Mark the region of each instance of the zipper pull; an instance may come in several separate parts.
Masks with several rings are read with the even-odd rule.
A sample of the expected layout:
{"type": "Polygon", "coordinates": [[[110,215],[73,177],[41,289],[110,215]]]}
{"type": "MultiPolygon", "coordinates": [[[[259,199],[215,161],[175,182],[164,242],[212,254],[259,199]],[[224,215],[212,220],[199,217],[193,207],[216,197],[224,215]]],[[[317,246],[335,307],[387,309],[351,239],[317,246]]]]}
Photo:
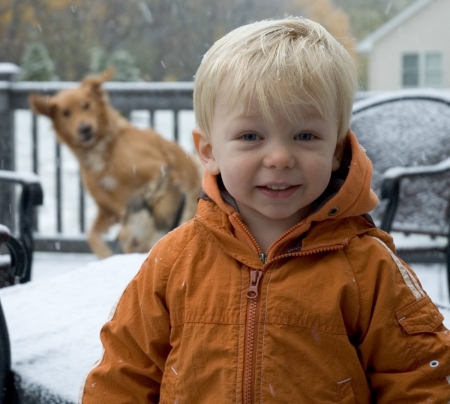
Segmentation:
{"type": "Polygon", "coordinates": [[[255,270],[254,269],[250,270],[250,284],[247,290],[246,295],[249,299],[256,299],[258,296],[258,291],[260,279],[262,278],[263,272],[259,270],[255,270]]]}

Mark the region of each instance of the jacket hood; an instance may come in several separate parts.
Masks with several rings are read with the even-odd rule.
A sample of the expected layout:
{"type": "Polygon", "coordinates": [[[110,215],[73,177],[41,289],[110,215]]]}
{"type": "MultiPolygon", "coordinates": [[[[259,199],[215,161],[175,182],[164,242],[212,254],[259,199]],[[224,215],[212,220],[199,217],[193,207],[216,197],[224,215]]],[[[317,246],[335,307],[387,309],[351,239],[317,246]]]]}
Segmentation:
{"type": "MultiPolygon", "coordinates": [[[[349,131],[346,138],[343,156],[340,167],[337,171],[333,173],[329,185],[322,195],[313,204],[313,212],[300,223],[296,225],[292,235],[298,237],[312,227],[316,228],[320,224],[319,229],[314,229],[311,235],[315,242],[310,244],[323,243],[319,234],[328,233],[327,238],[329,243],[335,243],[358,232],[361,224],[368,221],[359,217],[373,210],[378,205],[378,198],[370,187],[372,176],[372,165],[353,132],[349,131]],[[353,222],[337,231],[336,221],[353,222]],[[325,229],[332,229],[335,236],[330,239],[330,233],[325,229]],[[317,237],[313,236],[314,232],[317,237]]],[[[234,200],[224,187],[220,177],[205,172],[202,185],[203,191],[201,199],[214,202],[217,207],[213,215],[209,215],[208,226],[215,222],[213,226],[216,230],[220,227],[227,232],[229,231],[238,239],[241,231],[242,223],[234,200]],[[225,217],[219,218],[218,210],[222,211],[225,217]],[[234,228],[230,230],[230,224],[234,228]]],[[[203,216],[206,212],[202,210],[202,201],[200,201],[199,214],[203,216]]],[[[366,230],[373,227],[372,223],[370,226],[363,226],[366,230]]],[[[207,218],[197,215],[197,219],[203,219],[207,218]]],[[[249,238],[248,234],[244,237],[249,238]]]]}
{"type": "Polygon", "coordinates": [[[378,198],[371,188],[372,172],[372,164],[353,132],[349,131],[346,139],[346,143],[343,156],[340,167],[332,176],[328,187],[320,198],[316,202],[318,205],[312,214],[306,218],[306,222],[320,221],[330,219],[342,219],[362,215],[374,209],[378,204],[378,198]]]}

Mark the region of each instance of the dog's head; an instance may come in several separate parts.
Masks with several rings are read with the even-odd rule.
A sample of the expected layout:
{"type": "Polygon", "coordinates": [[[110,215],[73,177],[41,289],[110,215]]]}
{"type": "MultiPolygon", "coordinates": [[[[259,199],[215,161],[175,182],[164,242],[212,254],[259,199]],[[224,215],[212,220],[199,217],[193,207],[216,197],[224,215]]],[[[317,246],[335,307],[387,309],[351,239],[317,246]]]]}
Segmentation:
{"type": "Polygon", "coordinates": [[[105,128],[108,124],[108,99],[107,94],[102,87],[103,83],[111,78],[114,74],[114,70],[109,68],[104,74],[85,78],[77,88],[63,90],[51,97],[34,94],[30,94],[29,99],[30,106],[35,114],[45,115],[51,119],[59,141],[65,143],[73,149],[87,149],[93,146],[101,137],[105,135],[105,128]]]}

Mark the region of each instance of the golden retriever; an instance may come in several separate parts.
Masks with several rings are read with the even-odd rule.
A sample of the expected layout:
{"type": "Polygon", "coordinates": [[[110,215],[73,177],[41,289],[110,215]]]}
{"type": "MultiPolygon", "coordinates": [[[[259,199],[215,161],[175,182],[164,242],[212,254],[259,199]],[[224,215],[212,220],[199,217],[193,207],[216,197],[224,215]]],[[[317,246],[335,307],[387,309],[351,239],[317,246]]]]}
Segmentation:
{"type": "MultiPolygon", "coordinates": [[[[150,200],[151,215],[158,214],[154,217],[141,223],[134,221],[125,221],[127,228],[122,234],[123,242],[133,242],[133,232],[139,235],[146,231],[152,234],[163,228],[162,223],[173,223],[175,219],[176,209],[166,207],[178,205],[184,199],[183,209],[180,219],[180,224],[194,217],[201,183],[201,177],[196,160],[185,152],[176,142],[167,141],[152,129],[142,130],[135,127],[110,105],[106,91],[102,88],[102,84],[113,76],[113,70],[108,70],[104,74],[85,78],[77,88],[63,90],[51,97],[34,94],[30,94],[29,102],[35,114],[41,114],[50,118],[59,141],[67,145],[79,161],[83,184],[95,201],[98,208],[97,215],[88,234],[88,242],[93,252],[100,258],[108,257],[113,253],[101,236],[114,224],[121,222],[125,215],[131,197],[150,200]],[[153,224],[160,228],[143,230],[142,226],[153,224]],[[151,197],[152,190],[158,193],[155,198],[151,197]],[[164,189],[169,191],[166,196],[161,196],[164,189]]],[[[138,239],[141,244],[145,242],[141,236],[135,238],[134,245],[138,239]]],[[[149,249],[156,238],[152,237],[152,242],[145,244],[149,249]]]]}

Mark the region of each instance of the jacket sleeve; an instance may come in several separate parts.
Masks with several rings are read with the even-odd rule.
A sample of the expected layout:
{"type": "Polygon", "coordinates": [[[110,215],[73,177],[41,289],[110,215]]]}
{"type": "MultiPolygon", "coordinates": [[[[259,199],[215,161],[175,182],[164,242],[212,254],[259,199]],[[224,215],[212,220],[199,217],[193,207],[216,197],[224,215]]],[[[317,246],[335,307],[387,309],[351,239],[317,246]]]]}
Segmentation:
{"type": "MultiPolygon", "coordinates": [[[[366,373],[374,400],[379,404],[399,403],[416,403],[429,402],[446,404],[450,402],[450,335],[443,324],[443,316],[427,295],[413,271],[391,251],[389,247],[379,238],[369,237],[369,247],[365,249],[366,254],[361,254],[362,245],[358,248],[359,254],[354,253],[352,266],[360,292],[360,311],[357,328],[359,332],[356,343],[360,359],[366,373]]],[[[367,243],[368,237],[364,241],[360,239],[359,243],[367,243]]]]}
{"type": "Polygon", "coordinates": [[[104,325],[101,331],[101,339],[104,350],[103,357],[90,372],[82,389],[79,403],[86,404],[102,403],[115,404],[158,403],[161,382],[166,359],[170,351],[170,321],[164,298],[165,286],[167,281],[164,268],[158,264],[156,259],[150,254],[137,275],[126,288],[117,305],[110,316],[110,320],[104,325]]]}

